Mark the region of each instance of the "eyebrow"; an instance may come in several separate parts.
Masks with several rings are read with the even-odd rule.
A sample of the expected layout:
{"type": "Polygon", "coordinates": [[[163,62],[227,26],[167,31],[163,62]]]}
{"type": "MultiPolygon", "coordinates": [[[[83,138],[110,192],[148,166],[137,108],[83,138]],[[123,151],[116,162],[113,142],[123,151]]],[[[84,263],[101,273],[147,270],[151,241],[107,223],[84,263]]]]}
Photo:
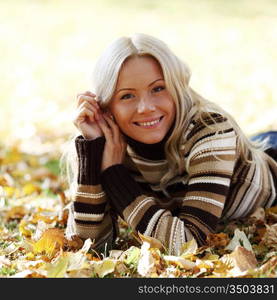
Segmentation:
{"type": "MultiPolygon", "coordinates": [[[[120,89],[114,93],[116,94],[121,91],[126,90],[137,90],[133,88],[124,88],[120,89]]],[[[155,83],[156,82],[161,80],[165,81],[164,80],[163,78],[160,78],[153,81],[153,82],[148,85],[148,87],[149,87],[155,83]]]]}

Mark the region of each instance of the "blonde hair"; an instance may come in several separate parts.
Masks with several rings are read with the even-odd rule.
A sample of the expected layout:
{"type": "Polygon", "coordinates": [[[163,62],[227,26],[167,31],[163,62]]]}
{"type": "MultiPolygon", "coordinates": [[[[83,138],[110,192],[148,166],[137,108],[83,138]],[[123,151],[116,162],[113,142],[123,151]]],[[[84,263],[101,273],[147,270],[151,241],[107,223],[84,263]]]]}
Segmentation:
{"type": "MultiPolygon", "coordinates": [[[[247,162],[249,149],[255,151],[260,148],[260,144],[250,142],[241,130],[233,118],[216,104],[209,101],[195,92],[189,85],[191,73],[189,67],[174,54],[164,42],[154,37],[145,34],[137,33],[130,37],[122,37],[115,40],[103,53],[100,57],[95,66],[93,74],[93,78],[94,91],[98,97],[100,106],[104,109],[106,109],[113,96],[116,87],[118,76],[123,64],[128,58],[136,56],[152,56],[160,65],[163,72],[166,88],[172,96],[176,106],[176,115],[174,128],[165,145],[165,152],[169,167],[168,171],[161,180],[161,187],[165,190],[166,183],[176,174],[180,174],[185,170],[185,166],[180,148],[186,131],[193,115],[198,114],[202,121],[202,112],[209,116],[212,122],[216,123],[210,112],[215,112],[222,113],[231,123],[238,136],[238,143],[242,152],[243,157],[247,162]]],[[[74,144],[71,140],[69,148],[72,149],[63,156],[67,162],[67,168],[66,172],[71,185],[76,178],[77,169],[76,158],[76,153],[72,155],[74,144]]],[[[209,125],[203,120],[203,122],[207,127],[209,125]]]]}

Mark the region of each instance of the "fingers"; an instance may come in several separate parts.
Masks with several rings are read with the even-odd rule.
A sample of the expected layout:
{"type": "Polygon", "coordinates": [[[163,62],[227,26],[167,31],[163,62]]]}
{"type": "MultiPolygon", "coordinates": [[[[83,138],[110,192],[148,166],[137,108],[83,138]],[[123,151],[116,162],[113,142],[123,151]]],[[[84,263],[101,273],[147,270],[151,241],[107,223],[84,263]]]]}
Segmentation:
{"type": "Polygon", "coordinates": [[[98,105],[96,98],[96,95],[88,91],[87,92],[79,94],[77,94],[77,106],[79,106],[84,102],[86,101],[92,104],[93,106],[94,104],[97,109],[100,109],[99,103],[98,105]]]}
{"type": "Polygon", "coordinates": [[[113,137],[112,130],[109,128],[107,123],[103,117],[103,115],[100,115],[99,118],[98,122],[99,126],[104,134],[105,137],[107,142],[109,143],[113,143],[113,137]]]}
{"type": "Polygon", "coordinates": [[[114,141],[119,141],[120,139],[120,131],[118,125],[109,117],[105,114],[103,116],[106,121],[110,127],[112,132],[112,135],[114,139],[114,141]]]}

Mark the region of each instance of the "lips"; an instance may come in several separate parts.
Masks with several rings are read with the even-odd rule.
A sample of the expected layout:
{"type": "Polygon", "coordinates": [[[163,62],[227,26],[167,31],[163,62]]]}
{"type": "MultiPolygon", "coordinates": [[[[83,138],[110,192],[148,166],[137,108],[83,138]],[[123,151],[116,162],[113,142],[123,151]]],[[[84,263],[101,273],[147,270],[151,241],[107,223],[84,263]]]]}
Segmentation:
{"type": "Polygon", "coordinates": [[[160,123],[163,118],[163,116],[160,117],[155,119],[152,118],[151,120],[140,122],[134,122],[134,124],[141,127],[145,127],[147,128],[152,127],[160,123]]]}

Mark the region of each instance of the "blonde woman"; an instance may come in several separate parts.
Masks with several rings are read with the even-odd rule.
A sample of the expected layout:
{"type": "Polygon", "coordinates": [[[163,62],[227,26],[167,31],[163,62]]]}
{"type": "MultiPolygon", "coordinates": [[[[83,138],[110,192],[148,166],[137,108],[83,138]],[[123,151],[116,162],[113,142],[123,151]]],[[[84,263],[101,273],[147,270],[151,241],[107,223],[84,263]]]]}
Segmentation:
{"type": "Polygon", "coordinates": [[[199,246],[204,244],[209,233],[214,232],[219,221],[244,217],[250,214],[259,206],[268,207],[272,206],[276,200],[277,188],[276,183],[277,163],[258,146],[247,139],[232,117],[220,108],[199,95],[189,87],[190,72],[187,66],[177,57],[171,51],[164,42],[145,34],[136,34],[131,37],[122,37],[113,42],[106,50],[97,62],[94,72],[94,93],[88,91],[78,95],[76,117],[74,122],[81,135],[74,139],[76,159],[71,159],[70,165],[71,183],[76,185],[67,228],[67,236],[77,235],[83,239],[90,238],[94,240],[96,249],[104,249],[104,245],[112,247],[117,235],[117,220],[118,216],[124,219],[135,232],[154,237],[162,242],[171,254],[178,254],[183,243],[195,238],[199,246]]]}

